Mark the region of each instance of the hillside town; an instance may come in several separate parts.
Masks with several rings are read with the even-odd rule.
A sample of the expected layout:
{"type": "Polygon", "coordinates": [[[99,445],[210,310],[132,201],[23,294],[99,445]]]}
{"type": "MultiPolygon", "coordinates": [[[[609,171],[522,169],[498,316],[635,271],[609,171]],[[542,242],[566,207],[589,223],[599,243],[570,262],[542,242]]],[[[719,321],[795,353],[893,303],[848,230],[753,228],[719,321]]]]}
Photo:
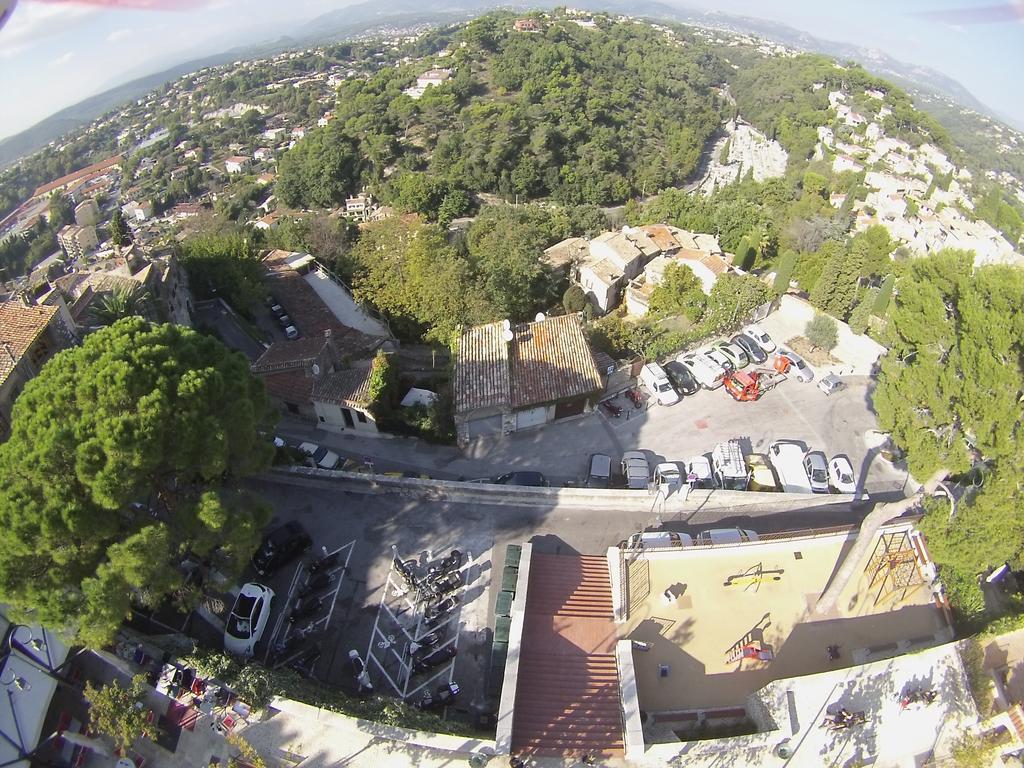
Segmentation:
{"type": "Polygon", "coordinates": [[[333,42],[202,69],[176,79],[21,161],[11,178],[44,157],[89,155],[70,172],[38,183],[0,219],[0,519],[7,534],[0,539],[0,764],[15,767],[525,766],[997,766],[1024,762],[1024,536],[1020,522],[1024,245],[1013,197],[1024,203],[1023,182],[1007,170],[982,170],[898,89],[864,71],[757,36],[562,7],[551,11],[495,11],[466,22],[394,24],[333,42]],[[686,127],[657,109],[699,114],[686,127]]]}

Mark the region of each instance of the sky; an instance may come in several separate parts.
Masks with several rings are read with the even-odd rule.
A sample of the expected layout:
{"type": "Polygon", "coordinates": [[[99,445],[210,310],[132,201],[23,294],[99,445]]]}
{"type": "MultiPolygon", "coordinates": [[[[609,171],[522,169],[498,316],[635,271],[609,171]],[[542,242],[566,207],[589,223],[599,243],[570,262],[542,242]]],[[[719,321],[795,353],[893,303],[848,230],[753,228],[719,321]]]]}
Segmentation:
{"type": "MultiPolygon", "coordinates": [[[[194,58],[223,51],[237,45],[277,38],[322,12],[352,4],[354,0],[120,0],[15,0],[13,12],[0,36],[0,138],[17,133],[62,108],[114,86],[194,58]]],[[[774,20],[821,38],[876,48],[906,63],[926,65],[956,79],[985,104],[1024,126],[1024,0],[948,0],[939,3],[920,0],[774,0],[692,0],[686,3],[667,0],[670,4],[774,20]]],[[[13,0],[0,0],[1,9],[13,0]]]]}

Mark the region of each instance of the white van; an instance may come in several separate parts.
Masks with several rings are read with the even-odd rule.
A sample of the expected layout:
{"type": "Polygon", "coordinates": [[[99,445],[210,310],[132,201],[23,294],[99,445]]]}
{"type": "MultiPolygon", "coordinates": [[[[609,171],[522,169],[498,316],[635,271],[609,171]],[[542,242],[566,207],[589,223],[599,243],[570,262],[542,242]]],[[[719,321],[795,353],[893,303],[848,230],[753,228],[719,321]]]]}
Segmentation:
{"type": "Polygon", "coordinates": [[[735,528],[723,528],[719,529],[712,529],[701,532],[696,539],[696,544],[703,545],[736,544],[750,542],[755,542],[759,541],[759,537],[757,533],[750,530],[735,528]]]}
{"type": "Polygon", "coordinates": [[[679,395],[672,386],[665,371],[658,363],[651,362],[644,365],[639,376],[640,383],[655,397],[661,405],[673,405],[679,401],[679,395]]]}
{"type": "Polygon", "coordinates": [[[635,533],[626,541],[620,543],[620,549],[662,549],[688,547],[694,545],[694,539],[689,534],[666,531],[654,531],[650,532],[635,533]]]}
{"type": "Polygon", "coordinates": [[[722,386],[726,372],[725,369],[715,363],[703,354],[694,352],[681,355],[677,357],[678,362],[687,368],[700,385],[705,389],[712,390],[722,386]]]}

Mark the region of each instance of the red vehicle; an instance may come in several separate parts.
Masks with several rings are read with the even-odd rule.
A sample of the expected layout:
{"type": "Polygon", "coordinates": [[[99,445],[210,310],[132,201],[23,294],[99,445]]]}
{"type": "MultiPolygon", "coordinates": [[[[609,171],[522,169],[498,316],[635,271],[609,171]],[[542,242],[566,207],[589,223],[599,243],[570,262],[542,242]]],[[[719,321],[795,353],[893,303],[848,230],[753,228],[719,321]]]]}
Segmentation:
{"type": "Polygon", "coordinates": [[[724,386],[727,392],[736,400],[740,402],[758,400],[761,395],[775,386],[782,377],[780,373],[765,369],[760,369],[752,372],[729,370],[724,379],[724,386]]]}

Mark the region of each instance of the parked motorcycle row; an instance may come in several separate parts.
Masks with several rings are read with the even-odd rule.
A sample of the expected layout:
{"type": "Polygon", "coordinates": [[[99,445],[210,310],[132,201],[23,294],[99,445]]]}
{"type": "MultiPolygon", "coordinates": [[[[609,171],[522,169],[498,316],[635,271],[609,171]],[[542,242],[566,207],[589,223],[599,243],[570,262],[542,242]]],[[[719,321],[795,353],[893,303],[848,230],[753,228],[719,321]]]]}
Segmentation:
{"type": "MultiPolygon", "coordinates": [[[[599,402],[600,407],[610,416],[617,419],[623,415],[623,408],[615,402],[617,395],[599,402]]],[[[644,397],[640,390],[635,388],[625,390],[625,394],[632,404],[633,409],[638,410],[643,408],[644,402],[644,397]]]]}
{"type": "Polygon", "coordinates": [[[342,576],[341,551],[327,554],[311,562],[305,569],[305,575],[300,581],[288,613],[288,626],[271,649],[271,661],[277,666],[285,665],[308,677],[312,676],[313,669],[322,652],[319,642],[309,642],[317,623],[329,609],[333,598],[333,592],[342,576]]]}
{"type": "MultiPolygon", "coordinates": [[[[462,551],[453,549],[448,555],[422,573],[415,560],[403,561],[396,557],[393,561],[393,568],[408,590],[415,592],[418,606],[421,612],[416,634],[406,648],[410,676],[423,674],[443,665],[455,657],[457,650],[453,641],[447,639],[446,624],[459,605],[458,589],[463,585],[462,565],[464,558],[462,551]]],[[[433,690],[427,689],[414,705],[423,710],[449,706],[459,693],[458,683],[450,682],[433,690]]]]}

